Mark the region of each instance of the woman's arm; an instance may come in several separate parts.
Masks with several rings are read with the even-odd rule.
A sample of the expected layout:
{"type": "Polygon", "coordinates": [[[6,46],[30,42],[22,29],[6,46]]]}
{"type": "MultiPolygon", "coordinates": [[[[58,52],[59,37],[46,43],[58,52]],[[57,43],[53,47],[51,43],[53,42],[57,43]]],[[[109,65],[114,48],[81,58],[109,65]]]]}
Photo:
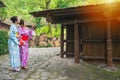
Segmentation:
{"type": "Polygon", "coordinates": [[[28,35],[30,40],[32,40],[32,30],[29,29],[28,33],[30,33],[28,35]]]}
{"type": "Polygon", "coordinates": [[[14,25],[11,25],[10,28],[10,36],[9,34],[10,39],[12,39],[15,43],[19,45],[19,42],[17,38],[18,31],[17,33],[14,25]]]}

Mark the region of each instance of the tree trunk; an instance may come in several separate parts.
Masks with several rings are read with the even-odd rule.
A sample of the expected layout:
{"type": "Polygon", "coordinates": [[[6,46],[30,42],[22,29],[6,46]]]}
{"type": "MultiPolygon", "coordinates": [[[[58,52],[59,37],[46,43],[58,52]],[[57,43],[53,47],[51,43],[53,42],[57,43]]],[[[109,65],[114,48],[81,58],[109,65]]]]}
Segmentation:
{"type": "Polygon", "coordinates": [[[49,5],[51,1],[52,0],[48,0],[47,2],[46,0],[46,9],[49,9],[49,5]]]}
{"type": "MultiPolygon", "coordinates": [[[[52,34],[52,30],[51,25],[48,21],[48,25],[50,32],[49,30],[50,36],[50,38],[52,34]]],[[[46,10],[49,9],[49,5],[51,1],[52,0],[48,0],[47,2],[46,0],[46,10]]]]}

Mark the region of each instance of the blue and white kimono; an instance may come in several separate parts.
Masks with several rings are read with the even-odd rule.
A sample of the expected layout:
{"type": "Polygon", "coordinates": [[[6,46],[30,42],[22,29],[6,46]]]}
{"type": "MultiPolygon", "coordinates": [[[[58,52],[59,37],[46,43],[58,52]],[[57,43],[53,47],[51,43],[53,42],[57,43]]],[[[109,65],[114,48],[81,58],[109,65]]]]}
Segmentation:
{"type": "Polygon", "coordinates": [[[20,67],[20,60],[19,47],[19,42],[17,37],[18,31],[18,29],[16,25],[14,24],[13,23],[10,27],[9,37],[8,44],[9,52],[10,56],[10,60],[11,66],[12,68],[19,67],[20,67]]]}

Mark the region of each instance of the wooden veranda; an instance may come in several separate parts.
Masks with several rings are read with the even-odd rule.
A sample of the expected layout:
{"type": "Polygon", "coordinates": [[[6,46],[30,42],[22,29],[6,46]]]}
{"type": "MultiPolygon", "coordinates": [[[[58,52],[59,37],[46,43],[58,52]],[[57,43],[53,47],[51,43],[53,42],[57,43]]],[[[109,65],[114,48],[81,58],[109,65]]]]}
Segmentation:
{"type": "Polygon", "coordinates": [[[45,17],[47,21],[52,23],[53,24],[61,24],[61,42],[62,40],[61,47],[61,57],[63,58],[65,54],[68,57],[74,57],[75,61],[75,63],[79,63],[80,62],[80,58],[84,60],[102,60],[106,63],[108,67],[112,67],[114,61],[119,60],[120,60],[120,3],[107,3],[105,4],[91,5],[75,7],[68,8],[62,9],[47,10],[43,11],[34,12],[30,13],[35,17],[45,17]],[[64,38],[64,30],[66,30],[66,38],[64,38]],[[64,45],[66,42],[66,49],[64,49],[64,45]]]}

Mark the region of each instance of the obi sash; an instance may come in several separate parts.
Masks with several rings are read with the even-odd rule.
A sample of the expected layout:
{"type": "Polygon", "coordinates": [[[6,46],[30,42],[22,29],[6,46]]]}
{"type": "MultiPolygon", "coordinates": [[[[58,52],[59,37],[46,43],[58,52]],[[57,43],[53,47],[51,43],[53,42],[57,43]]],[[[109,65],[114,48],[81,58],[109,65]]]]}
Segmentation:
{"type": "Polygon", "coordinates": [[[22,35],[22,40],[27,41],[28,40],[28,36],[24,35],[22,35]]]}

